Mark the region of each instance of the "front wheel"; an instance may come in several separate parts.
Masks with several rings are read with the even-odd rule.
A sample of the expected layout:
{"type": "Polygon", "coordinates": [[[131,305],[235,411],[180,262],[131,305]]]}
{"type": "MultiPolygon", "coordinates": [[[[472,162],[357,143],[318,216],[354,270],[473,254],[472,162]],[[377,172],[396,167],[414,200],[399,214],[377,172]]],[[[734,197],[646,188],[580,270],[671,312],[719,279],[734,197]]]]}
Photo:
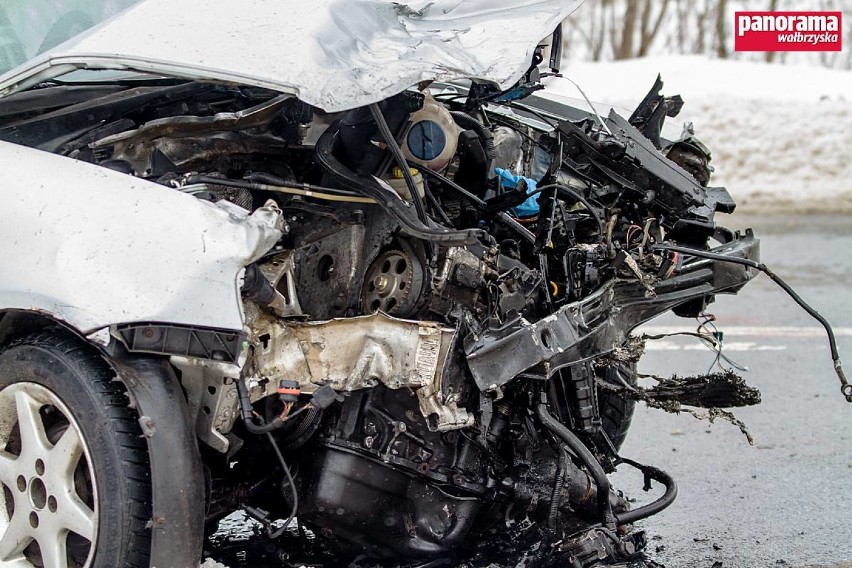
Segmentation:
{"type": "MultiPolygon", "coordinates": [[[[602,420],[602,426],[617,451],[621,448],[627,436],[635,409],[635,400],[626,396],[622,393],[598,389],[599,412],[602,420]]],[[[635,363],[616,363],[616,364],[596,370],[599,379],[618,387],[630,386],[634,388],[637,384],[637,372],[635,363]]]]}
{"type": "Polygon", "coordinates": [[[0,351],[0,545],[0,568],[147,568],[150,551],[150,531],[146,526],[150,519],[151,502],[150,469],[147,446],[125,390],[104,361],[76,338],[40,335],[16,341],[0,351]]]}

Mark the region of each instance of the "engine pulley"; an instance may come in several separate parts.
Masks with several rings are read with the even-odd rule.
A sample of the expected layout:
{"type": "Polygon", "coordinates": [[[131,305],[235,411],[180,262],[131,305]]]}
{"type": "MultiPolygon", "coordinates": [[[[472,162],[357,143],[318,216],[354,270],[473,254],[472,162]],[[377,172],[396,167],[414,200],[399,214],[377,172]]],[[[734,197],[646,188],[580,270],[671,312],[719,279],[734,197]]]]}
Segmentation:
{"type": "Polygon", "coordinates": [[[388,314],[405,317],[410,315],[422,291],[424,282],[422,267],[414,252],[406,250],[388,250],[377,257],[367,270],[362,291],[362,301],[365,310],[372,311],[380,310],[388,314]]]}

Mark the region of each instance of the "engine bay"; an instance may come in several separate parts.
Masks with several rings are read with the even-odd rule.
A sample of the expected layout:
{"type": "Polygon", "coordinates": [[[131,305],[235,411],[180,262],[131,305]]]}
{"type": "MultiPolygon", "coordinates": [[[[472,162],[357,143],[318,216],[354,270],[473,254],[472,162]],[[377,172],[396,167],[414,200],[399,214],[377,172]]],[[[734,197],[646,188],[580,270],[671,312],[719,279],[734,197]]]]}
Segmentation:
{"type": "Polygon", "coordinates": [[[589,566],[630,560],[644,548],[644,535],[631,525],[671,504],[677,490],[666,472],[619,456],[635,401],[624,393],[636,389],[635,367],[643,346],[629,334],[639,325],[670,310],[687,318],[700,314],[717,293],[735,293],[757,273],[759,243],[750,232],[733,232],[716,224],[715,214],[733,212],[735,204],[724,188],[710,186],[710,152],[688,129],[674,142],[660,137],[663,119],[677,115],[683,101],[662,95],[659,79],[631,117],[572,109],[570,117],[547,110],[526,92],[502,92],[484,83],[424,85],[367,107],[329,115],[290,96],[253,88],[190,82],[80,87],[51,86],[38,101],[7,99],[0,120],[0,139],[35,147],[154,182],[201,199],[253,211],[264,206],[280,211],[284,235],[270,251],[247,267],[240,283],[247,326],[224,358],[202,362],[161,348],[157,323],[113,329],[128,351],[169,353],[194,411],[209,484],[208,520],[216,520],[242,506],[274,535],[295,518],[341,550],[388,562],[500,555],[498,542],[536,540],[535,565],[589,566]],[[638,468],[666,489],[653,503],[634,509],[606,478],[619,465],[638,468]],[[90,96],[66,106],[68,90],[83,88],[90,96]]]}

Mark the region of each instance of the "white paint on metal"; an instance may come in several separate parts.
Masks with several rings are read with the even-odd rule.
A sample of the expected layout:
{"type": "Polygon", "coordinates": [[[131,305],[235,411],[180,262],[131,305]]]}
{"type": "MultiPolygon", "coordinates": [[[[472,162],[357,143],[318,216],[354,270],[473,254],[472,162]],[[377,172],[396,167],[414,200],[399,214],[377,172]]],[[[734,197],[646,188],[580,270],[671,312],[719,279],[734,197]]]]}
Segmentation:
{"type": "Polygon", "coordinates": [[[65,321],[85,334],[119,323],[146,321],[235,329],[242,329],[244,320],[238,282],[243,268],[271,248],[280,236],[281,212],[271,206],[258,209],[253,214],[227,202],[212,204],[169,188],[96,166],[21,146],[0,142],[0,210],[3,216],[0,225],[0,309],[38,310],[65,321]]]}
{"type": "Polygon", "coordinates": [[[507,89],[527,71],[536,45],[581,4],[580,0],[268,0],[144,0],[110,20],[0,76],[0,92],[9,93],[77,68],[130,69],[163,75],[246,84],[298,95],[302,100],[330,112],[354,108],[385,99],[422,81],[476,78],[492,81],[507,89]]]}

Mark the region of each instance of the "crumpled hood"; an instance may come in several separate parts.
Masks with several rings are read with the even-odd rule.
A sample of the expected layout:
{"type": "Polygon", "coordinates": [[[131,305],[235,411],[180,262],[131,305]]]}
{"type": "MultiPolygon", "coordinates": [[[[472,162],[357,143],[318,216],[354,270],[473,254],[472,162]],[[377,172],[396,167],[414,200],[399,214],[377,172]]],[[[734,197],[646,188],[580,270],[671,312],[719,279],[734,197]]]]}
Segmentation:
{"type": "Polygon", "coordinates": [[[302,100],[332,113],[384,100],[423,80],[474,78],[492,81],[505,88],[514,84],[528,68],[535,46],[583,1],[579,0],[421,0],[393,2],[389,0],[144,0],[116,17],[1,76],[0,93],[6,94],[78,68],[132,69],[171,76],[231,82],[269,88],[296,95],[302,100]]]}

